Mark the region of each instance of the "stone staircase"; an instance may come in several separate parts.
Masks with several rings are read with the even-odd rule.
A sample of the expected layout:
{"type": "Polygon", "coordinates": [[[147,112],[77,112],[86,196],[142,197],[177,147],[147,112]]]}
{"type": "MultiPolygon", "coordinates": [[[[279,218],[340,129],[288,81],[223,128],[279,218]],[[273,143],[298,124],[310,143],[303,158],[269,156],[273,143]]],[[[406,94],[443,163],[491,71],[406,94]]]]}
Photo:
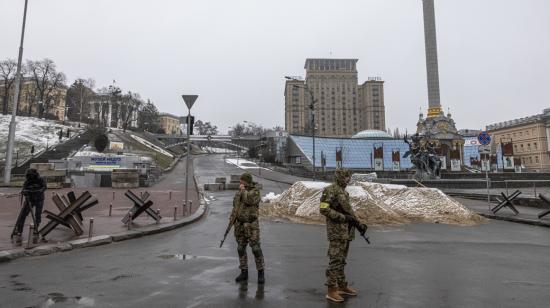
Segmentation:
{"type": "Polygon", "coordinates": [[[19,166],[12,169],[12,174],[24,174],[29,167],[31,163],[46,163],[50,160],[57,160],[69,157],[73,152],[77,151],[85,145],[89,144],[93,139],[95,135],[95,131],[88,129],[66,141],[48,149],[39,155],[27,161],[23,164],[19,166]]]}

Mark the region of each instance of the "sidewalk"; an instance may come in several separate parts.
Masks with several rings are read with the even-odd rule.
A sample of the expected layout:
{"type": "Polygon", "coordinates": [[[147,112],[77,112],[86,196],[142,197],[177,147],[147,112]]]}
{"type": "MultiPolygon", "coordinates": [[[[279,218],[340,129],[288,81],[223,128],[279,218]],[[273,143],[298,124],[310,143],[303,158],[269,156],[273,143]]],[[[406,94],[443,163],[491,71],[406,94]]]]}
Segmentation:
{"type": "MultiPolygon", "coordinates": [[[[80,188],[52,189],[46,191],[44,209],[56,213],[60,212],[52,201],[53,194],[65,194],[72,190],[78,196],[85,191],[89,191],[92,195],[98,199],[99,203],[91,208],[83,212],[83,227],[84,233],[79,237],[75,236],[72,230],[60,225],[47,235],[48,242],[37,244],[49,246],[81,239],[88,240],[90,218],[94,218],[93,237],[108,237],[114,235],[121,239],[126,239],[125,234],[129,234],[135,237],[143,235],[141,231],[146,231],[151,233],[164,231],[181,222],[185,222],[200,209],[203,213],[205,208],[201,208],[200,195],[193,178],[189,178],[189,194],[188,198],[192,201],[191,208],[183,206],[184,194],[183,186],[169,178],[174,177],[169,175],[162,185],[132,189],[139,197],[141,192],[148,191],[152,195],[148,198],[155,203],[150,207],[155,211],[159,208],[162,218],[159,224],[144,213],[134,220],[130,231],[121,221],[128,211],[133,207],[133,203],[124,195],[127,189],[100,188],[94,187],[87,189],[80,188]],[[176,208],[177,220],[174,222],[174,208],[176,208]],[[111,216],[109,216],[110,205],[112,205],[111,216]]],[[[20,188],[0,188],[0,252],[21,248],[11,243],[10,236],[21,207],[19,196],[10,198],[5,195],[20,193],[20,188]]],[[[30,216],[26,220],[23,235],[23,246],[24,248],[28,237],[28,227],[32,220],[30,216]]],[[[41,227],[45,226],[49,220],[43,214],[41,227]]]]}
{"type": "MultiPolygon", "coordinates": [[[[550,214],[541,219],[537,218],[540,213],[549,210],[547,209],[541,209],[530,207],[514,205],[519,212],[516,216],[513,211],[507,207],[502,208],[495,214],[490,211],[489,207],[488,203],[483,201],[460,198],[455,197],[454,199],[479,214],[487,218],[514,222],[546,227],[550,227],[550,214]]],[[[491,202],[490,207],[493,208],[498,204],[491,202]]]]}

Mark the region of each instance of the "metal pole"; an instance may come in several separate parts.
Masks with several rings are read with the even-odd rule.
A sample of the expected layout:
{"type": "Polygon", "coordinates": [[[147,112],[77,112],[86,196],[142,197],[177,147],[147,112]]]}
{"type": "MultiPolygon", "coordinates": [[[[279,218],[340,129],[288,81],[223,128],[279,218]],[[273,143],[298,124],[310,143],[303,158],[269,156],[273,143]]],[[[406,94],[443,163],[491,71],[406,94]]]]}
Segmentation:
{"type": "Polygon", "coordinates": [[[317,180],[316,179],[316,175],[315,144],[315,115],[314,96],[312,91],[306,86],[308,91],[310,95],[311,101],[311,107],[310,105],[311,113],[311,119],[312,139],[312,149],[313,151],[312,156],[313,176],[313,181],[317,180]]]}
{"type": "Polygon", "coordinates": [[[488,171],[490,167],[491,157],[492,153],[492,149],[490,146],[490,150],[489,155],[487,159],[486,168],[486,176],[487,194],[487,202],[489,210],[490,210],[491,206],[490,201],[490,187],[489,180],[488,171]]]}
{"type": "Polygon", "coordinates": [[[13,156],[14,141],[15,137],[16,121],[17,106],[19,98],[20,93],[21,75],[21,67],[23,52],[23,46],[26,20],[27,8],[28,0],[25,0],[21,38],[19,50],[18,61],[16,73],[15,88],[12,115],[9,127],[8,142],[6,150],[6,157],[4,175],[4,184],[9,184],[11,179],[11,167],[13,156]]]}
{"type": "MultiPolygon", "coordinates": [[[[27,244],[26,249],[28,249],[32,248],[31,242],[31,238],[34,231],[32,230],[34,230],[34,226],[31,222],[31,224],[29,224],[29,228],[27,244]]],[[[32,212],[32,209],[31,210],[32,212]]]]}
{"type": "Polygon", "coordinates": [[[185,199],[184,199],[187,203],[188,199],[188,188],[189,168],[189,158],[191,154],[190,137],[191,128],[190,130],[191,121],[190,108],[188,108],[187,125],[187,137],[188,135],[187,141],[186,170],[185,191],[185,199]]]}
{"type": "Polygon", "coordinates": [[[90,218],[89,225],[89,229],[88,240],[90,240],[91,239],[93,234],[93,230],[94,218],[90,218]]]}
{"type": "Polygon", "coordinates": [[[83,101],[83,84],[81,80],[80,81],[81,94],[80,101],[80,109],[79,122],[78,127],[81,127],[82,117],[83,101]]]}

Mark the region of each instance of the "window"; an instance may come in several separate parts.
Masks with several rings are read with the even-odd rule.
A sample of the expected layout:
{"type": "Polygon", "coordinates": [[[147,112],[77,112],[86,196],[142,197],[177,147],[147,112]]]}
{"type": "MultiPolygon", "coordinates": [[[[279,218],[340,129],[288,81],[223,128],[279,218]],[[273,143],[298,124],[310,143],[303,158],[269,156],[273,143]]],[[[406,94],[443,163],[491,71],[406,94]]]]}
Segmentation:
{"type": "Polygon", "coordinates": [[[539,163],[539,157],[537,156],[535,156],[535,162],[538,163],[539,163]]]}
{"type": "Polygon", "coordinates": [[[538,146],[536,142],[534,144],[534,148],[535,150],[538,149],[538,146]]]}
{"type": "Polygon", "coordinates": [[[531,145],[529,142],[527,145],[527,150],[530,151],[531,151],[531,145]]]}

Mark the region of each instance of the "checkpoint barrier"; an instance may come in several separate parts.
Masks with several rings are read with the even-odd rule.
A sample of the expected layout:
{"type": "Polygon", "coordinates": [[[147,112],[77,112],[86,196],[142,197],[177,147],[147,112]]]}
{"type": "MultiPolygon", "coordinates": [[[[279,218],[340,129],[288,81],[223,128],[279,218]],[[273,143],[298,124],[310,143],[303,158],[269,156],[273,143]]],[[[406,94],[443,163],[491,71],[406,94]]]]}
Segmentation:
{"type": "Polygon", "coordinates": [[[61,194],[55,193],[52,198],[53,202],[59,210],[59,214],[55,214],[47,210],[42,211],[50,221],[45,226],[38,231],[43,238],[59,225],[62,225],[72,230],[77,237],[83,234],[83,219],[82,212],[98,204],[98,200],[88,191],[86,191],[77,198],[74,192],[72,191],[65,196],[61,194]]]}
{"type": "Polygon", "coordinates": [[[148,200],[150,196],[149,192],[145,191],[140,199],[135,193],[129,190],[124,195],[135,204],[122,219],[122,223],[130,225],[132,221],[143,213],[146,213],[157,222],[160,222],[161,218],[161,214],[156,212],[150,207],[154,204],[152,200],[148,200]]]}
{"type": "Polygon", "coordinates": [[[504,207],[508,207],[509,208],[518,216],[519,212],[514,206],[512,201],[518,197],[521,193],[521,191],[520,190],[516,190],[511,194],[507,196],[504,192],[501,192],[501,194],[502,198],[496,197],[496,199],[499,203],[498,205],[494,207],[494,208],[490,210],[495,214],[504,207]]]}
{"type": "MultiPolygon", "coordinates": [[[[550,205],[550,197],[546,195],[540,194],[539,193],[539,198],[547,204],[550,205]]],[[[538,216],[539,219],[541,219],[546,216],[550,214],[550,210],[546,210],[548,211],[541,212],[538,216]]]]}

